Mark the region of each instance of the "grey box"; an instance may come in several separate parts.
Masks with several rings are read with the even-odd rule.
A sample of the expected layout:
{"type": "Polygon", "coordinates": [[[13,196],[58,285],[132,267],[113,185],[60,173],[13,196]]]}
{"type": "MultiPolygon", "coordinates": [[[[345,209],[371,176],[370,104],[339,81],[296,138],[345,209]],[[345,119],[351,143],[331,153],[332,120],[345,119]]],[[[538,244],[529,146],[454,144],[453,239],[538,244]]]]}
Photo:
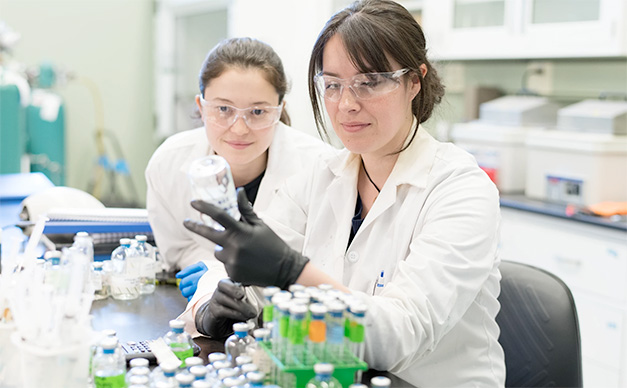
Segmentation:
{"type": "Polygon", "coordinates": [[[563,108],[558,111],[558,116],[557,129],[567,131],[587,132],[620,135],[627,135],[627,101],[585,100],[563,108]]]}

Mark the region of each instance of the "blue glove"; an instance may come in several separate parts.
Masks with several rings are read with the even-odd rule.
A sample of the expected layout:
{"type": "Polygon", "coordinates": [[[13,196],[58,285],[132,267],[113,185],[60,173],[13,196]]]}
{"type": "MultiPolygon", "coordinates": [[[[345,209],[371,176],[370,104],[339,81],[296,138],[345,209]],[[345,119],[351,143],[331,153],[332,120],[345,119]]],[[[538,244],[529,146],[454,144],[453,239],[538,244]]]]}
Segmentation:
{"type": "Polygon", "coordinates": [[[202,276],[202,275],[208,271],[208,269],[204,262],[201,261],[194,264],[188,266],[176,274],[176,278],[181,279],[179,286],[183,296],[187,298],[189,302],[195,293],[196,292],[199,280],[202,276]]]}

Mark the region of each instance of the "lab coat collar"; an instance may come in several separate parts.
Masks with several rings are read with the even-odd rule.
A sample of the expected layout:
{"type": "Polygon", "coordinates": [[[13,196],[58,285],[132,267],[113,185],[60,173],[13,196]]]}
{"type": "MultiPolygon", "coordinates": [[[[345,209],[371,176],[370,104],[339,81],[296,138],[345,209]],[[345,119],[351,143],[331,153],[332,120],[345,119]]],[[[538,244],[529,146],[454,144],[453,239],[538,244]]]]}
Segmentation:
{"type": "MultiPolygon", "coordinates": [[[[404,184],[408,184],[420,188],[426,187],[428,179],[434,160],[437,147],[435,145],[436,141],[422,126],[418,126],[417,132],[413,141],[408,148],[400,153],[393,169],[385,184],[381,189],[381,194],[391,189],[394,193],[397,187],[404,184]]],[[[360,155],[345,150],[337,157],[332,158],[327,165],[336,177],[344,175],[355,175],[355,188],[356,186],[356,178],[360,164],[360,155]]],[[[418,125],[415,117],[413,125],[418,125]]]]}

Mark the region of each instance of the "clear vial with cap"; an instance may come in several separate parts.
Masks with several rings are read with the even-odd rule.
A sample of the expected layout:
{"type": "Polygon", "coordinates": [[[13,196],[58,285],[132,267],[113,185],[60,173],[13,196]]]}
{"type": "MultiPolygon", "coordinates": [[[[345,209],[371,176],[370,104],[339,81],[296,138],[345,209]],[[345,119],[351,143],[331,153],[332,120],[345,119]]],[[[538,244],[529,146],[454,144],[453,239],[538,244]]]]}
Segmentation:
{"type": "Polygon", "coordinates": [[[115,352],[118,342],[116,338],[109,338],[102,339],[100,345],[102,352],[97,354],[93,359],[93,364],[94,384],[96,388],[111,388],[126,387],[125,377],[126,373],[126,365],[125,360],[122,355],[115,352]]]}
{"type": "Polygon", "coordinates": [[[139,280],[139,290],[140,294],[152,294],[155,290],[156,278],[154,269],[155,265],[155,260],[154,249],[147,241],[147,235],[136,235],[135,238],[137,255],[134,260],[138,260],[139,280]]]}
{"type": "Polygon", "coordinates": [[[103,267],[104,263],[100,261],[97,261],[93,263],[92,262],[91,282],[94,288],[94,300],[99,300],[106,299],[109,295],[109,286],[105,280],[105,276],[103,271],[103,267]]]}
{"type": "Polygon", "coordinates": [[[170,348],[177,357],[177,358],[183,362],[182,367],[185,367],[185,360],[188,358],[193,357],[193,348],[191,336],[184,331],[185,322],[181,320],[176,319],[169,321],[170,330],[164,337],[164,341],[170,348]]]}
{"type": "Polygon", "coordinates": [[[314,370],[315,376],[307,383],[306,388],[341,388],[342,386],[336,378],[332,376],[334,369],[333,364],[327,363],[318,363],[314,365],[314,370]]]}
{"type": "Polygon", "coordinates": [[[189,368],[189,373],[194,376],[195,380],[203,380],[206,378],[207,374],[207,369],[205,366],[201,365],[194,365],[189,368]]]}
{"type": "Polygon", "coordinates": [[[247,348],[255,341],[248,333],[249,327],[248,323],[240,322],[233,325],[234,334],[229,337],[225,342],[225,352],[229,361],[231,360],[232,366],[236,366],[236,358],[247,353],[247,348]]]}

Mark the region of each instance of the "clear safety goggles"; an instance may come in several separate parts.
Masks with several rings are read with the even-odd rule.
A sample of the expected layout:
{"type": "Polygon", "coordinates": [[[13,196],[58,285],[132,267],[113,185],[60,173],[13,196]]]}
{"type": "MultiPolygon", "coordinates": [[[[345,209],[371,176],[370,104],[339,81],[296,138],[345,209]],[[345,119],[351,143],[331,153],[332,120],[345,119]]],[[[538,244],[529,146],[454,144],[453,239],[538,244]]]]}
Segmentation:
{"type": "Polygon", "coordinates": [[[281,117],[282,109],[282,105],[274,106],[253,106],[245,108],[239,108],[229,105],[212,103],[205,100],[202,95],[199,95],[202,108],[203,117],[213,124],[223,128],[229,128],[237,121],[239,117],[242,117],[247,126],[252,130],[259,130],[267,128],[277,123],[281,117]]]}
{"type": "Polygon", "coordinates": [[[398,88],[400,84],[399,78],[412,70],[408,68],[404,68],[393,72],[378,72],[357,74],[349,79],[343,79],[327,75],[319,74],[314,77],[314,81],[318,91],[324,98],[333,102],[339,101],[345,85],[351,90],[358,99],[365,100],[389,93],[398,88]]]}

